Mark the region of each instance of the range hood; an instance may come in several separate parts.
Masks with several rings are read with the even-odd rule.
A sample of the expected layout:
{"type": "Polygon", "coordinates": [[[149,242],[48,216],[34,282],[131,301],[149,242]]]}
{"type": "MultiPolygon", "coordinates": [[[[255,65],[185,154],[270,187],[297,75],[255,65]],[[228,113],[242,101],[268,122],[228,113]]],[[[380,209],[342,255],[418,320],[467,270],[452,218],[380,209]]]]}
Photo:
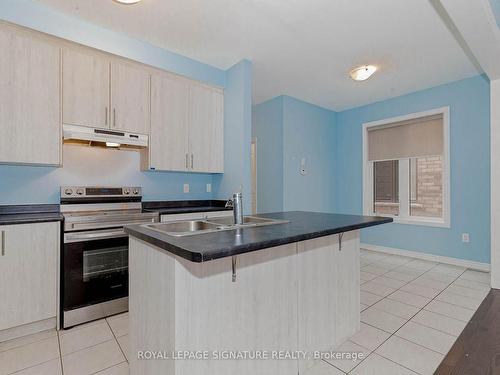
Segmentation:
{"type": "Polygon", "coordinates": [[[148,147],[148,136],[146,135],[131,133],[120,131],[105,129],[91,128],[91,127],[63,124],[63,136],[64,140],[82,140],[92,142],[101,142],[116,145],[114,146],[122,145],[140,147],[148,147]]]}

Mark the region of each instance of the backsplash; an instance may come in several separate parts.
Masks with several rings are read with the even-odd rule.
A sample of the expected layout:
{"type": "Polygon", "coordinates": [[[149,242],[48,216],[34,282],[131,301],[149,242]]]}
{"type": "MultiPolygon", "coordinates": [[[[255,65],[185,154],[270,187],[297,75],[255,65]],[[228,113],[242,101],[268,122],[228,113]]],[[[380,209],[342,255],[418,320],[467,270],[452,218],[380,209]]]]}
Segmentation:
{"type": "Polygon", "coordinates": [[[203,174],[168,172],[141,172],[140,167],[140,154],[136,151],[110,149],[70,145],[63,145],[63,164],[62,168],[0,165],[0,204],[47,204],[59,202],[59,186],[64,185],[107,185],[111,186],[132,185],[143,186],[143,201],[194,199],[212,199],[215,194],[206,192],[206,184],[212,183],[212,174],[203,174]],[[190,184],[190,193],[183,193],[183,184],[190,184]]]}

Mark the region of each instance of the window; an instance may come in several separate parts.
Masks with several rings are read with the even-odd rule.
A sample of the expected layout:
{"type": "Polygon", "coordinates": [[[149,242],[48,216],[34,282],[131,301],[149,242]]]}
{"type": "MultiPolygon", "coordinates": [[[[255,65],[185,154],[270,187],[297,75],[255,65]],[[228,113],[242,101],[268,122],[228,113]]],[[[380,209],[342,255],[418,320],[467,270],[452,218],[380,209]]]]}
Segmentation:
{"type": "Polygon", "coordinates": [[[410,159],[410,167],[411,173],[410,178],[410,182],[414,188],[416,193],[415,197],[411,200],[410,209],[410,216],[433,217],[439,218],[443,217],[443,160],[442,156],[435,156],[431,157],[426,157],[410,159]]]}
{"type": "Polygon", "coordinates": [[[374,199],[373,212],[379,214],[399,215],[399,191],[398,160],[394,160],[390,161],[378,161],[373,163],[374,174],[373,172],[374,180],[373,184],[374,192],[374,199]]]}
{"type": "Polygon", "coordinates": [[[364,214],[374,215],[393,216],[396,222],[414,224],[441,226],[449,226],[449,159],[448,108],[441,109],[387,120],[364,124],[364,214]]]}

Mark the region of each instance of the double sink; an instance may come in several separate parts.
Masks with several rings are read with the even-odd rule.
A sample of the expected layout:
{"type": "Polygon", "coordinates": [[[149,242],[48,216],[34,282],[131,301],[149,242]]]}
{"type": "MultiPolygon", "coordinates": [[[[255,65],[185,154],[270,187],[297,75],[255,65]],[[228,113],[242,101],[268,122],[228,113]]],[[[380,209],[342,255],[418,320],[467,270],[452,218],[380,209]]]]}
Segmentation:
{"type": "Polygon", "coordinates": [[[244,216],[243,220],[243,224],[235,225],[232,217],[221,217],[202,220],[190,220],[142,225],[148,228],[171,236],[181,237],[202,234],[211,233],[221,231],[234,230],[239,228],[256,227],[288,223],[290,221],[284,220],[280,220],[250,216],[244,216]]]}

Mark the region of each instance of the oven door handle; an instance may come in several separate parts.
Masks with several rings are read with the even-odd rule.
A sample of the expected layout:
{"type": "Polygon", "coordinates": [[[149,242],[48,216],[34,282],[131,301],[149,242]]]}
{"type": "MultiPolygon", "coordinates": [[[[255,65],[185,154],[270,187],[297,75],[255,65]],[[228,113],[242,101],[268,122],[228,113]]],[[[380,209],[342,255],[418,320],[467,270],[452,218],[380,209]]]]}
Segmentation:
{"type": "Polygon", "coordinates": [[[124,225],[141,224],[155,222],[159,220],[155,217],[150,218],[134,220],[130,219],[118,221],[107,221],[86,223],[82,223],[74,222],[76,223],[65,222],[65,230],[69,231],[80,230],[86,230],[104,228],[114,226],[124,225]]]}
{"type": "Polygon", "coordinates": [[[123,229],[108,231],[104,231],[85,233],[64,233],[64,243],[77,242],[81,242],[85,241],[105,239],[123,237],[127,236],[123,229]]]}

